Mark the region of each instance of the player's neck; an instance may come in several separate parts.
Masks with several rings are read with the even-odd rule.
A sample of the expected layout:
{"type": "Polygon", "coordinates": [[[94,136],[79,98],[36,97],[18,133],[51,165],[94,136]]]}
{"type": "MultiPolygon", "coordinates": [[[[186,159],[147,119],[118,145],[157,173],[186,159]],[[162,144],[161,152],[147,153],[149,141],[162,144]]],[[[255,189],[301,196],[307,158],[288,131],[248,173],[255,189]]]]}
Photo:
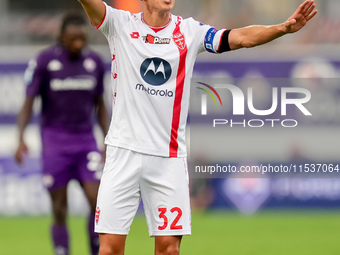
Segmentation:
{"type": "Polygon", "coordinates": [[[169,23],[170,19],[170,12],[159,12],[155,11],[151,12],[147,10],[146,9],[143,13],[143,19],[146,24],[152,27],[163,27],[167,25],[169,23]]]}

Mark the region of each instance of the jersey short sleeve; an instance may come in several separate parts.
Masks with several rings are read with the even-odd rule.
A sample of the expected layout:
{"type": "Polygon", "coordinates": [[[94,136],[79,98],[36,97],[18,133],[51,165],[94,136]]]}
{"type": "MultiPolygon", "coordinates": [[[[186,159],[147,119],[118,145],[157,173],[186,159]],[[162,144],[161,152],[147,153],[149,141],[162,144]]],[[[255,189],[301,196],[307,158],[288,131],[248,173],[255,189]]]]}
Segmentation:
{"type": "Polygon", "coordinates": [[[44,81],[44,77],[46,68],[45,69],[44,64],[41,57],[36,58],[38,59],[33,59],[29,61],[28,66],[25,72],[24,77],[24,81],[26,85],[26,95],[30,97],[34,97],[39,95],[41,90],[42,85],[44,81]]]}
{"type": "Polygon", "coordinates": [[[117,28],[125,26],[129,20],[131,16],[130,12],[116,9],[107,5],[108,4],[104,3],[106,8],[104,18],[102,22],[96,29],[98,29],[108,38],[112,36],[116,33],[117,28]]]}

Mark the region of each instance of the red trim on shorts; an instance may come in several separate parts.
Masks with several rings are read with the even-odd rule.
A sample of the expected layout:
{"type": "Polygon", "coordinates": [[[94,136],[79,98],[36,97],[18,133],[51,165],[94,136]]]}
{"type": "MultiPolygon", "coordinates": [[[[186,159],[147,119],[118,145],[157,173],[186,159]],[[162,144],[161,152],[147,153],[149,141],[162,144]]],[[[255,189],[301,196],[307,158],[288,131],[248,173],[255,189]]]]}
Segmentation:
{"type": "MultiPolygon", "coordinates": [[[[176,82],[176,87],[174,103],[173,110],[172,124],[170,141],[169,148],[169,157],[177,157],[178,151],[178,131],[180,120],[181,110],[181,106],[183,93],[185,76],[186,67],[185,65],[187,53],[187,47],[184,39],[184,47],[180,48],[177,44],[180,56],[179,59],[179,65],[177,73],[176,82]]],[[[177,22],[173,35],[182,34],[179,26],[181,22],[177,22]]]]}
{"type": "Polygon", "coordinates": [[[107,9],[106,11],[107,7],[104,3],[105,9],[105,11],[103,19],[101,22],[98,26],[95,26],[91,21],[91,25],[96,29],[99,29],[103,23],[106,17],[107,9]]]}

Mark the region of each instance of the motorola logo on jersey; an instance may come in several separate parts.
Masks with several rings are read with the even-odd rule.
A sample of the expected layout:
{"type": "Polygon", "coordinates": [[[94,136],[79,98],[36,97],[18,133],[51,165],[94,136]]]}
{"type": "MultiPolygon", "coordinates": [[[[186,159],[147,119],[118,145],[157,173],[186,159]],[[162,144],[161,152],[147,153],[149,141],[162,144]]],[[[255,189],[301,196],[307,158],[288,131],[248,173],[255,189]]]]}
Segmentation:
{"type": "Polygon", "coordinates": [[[170,64],[165,60],[160,58],[148,58],[141,64],[140,71],[141,76],[145,82],[146,82],[151,85],[155,86],[159,86],[164,84],[164,83],[168,81],[171,75],[172,71],[170,64]]]}
{"type": "Polygon", "coordinates": [[[169,90],[155,89],[145,86],[142,84],[137,84],[135,88],[137,90],[141,90],[143,91],[147,94],[153,96],[169,97],[173,97],[173,91],[169,90]]]}

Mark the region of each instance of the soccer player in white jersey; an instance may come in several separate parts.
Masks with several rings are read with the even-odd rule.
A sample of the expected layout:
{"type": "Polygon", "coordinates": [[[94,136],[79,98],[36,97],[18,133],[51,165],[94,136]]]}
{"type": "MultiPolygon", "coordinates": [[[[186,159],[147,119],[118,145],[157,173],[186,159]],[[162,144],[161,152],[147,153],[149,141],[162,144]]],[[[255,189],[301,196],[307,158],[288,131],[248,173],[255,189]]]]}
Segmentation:
{"type": "Polygon", "coordinates": [[[155,255],[179,254],[180,244],[183,235],[191,235],[191,227],[185,140],[185,128],[188,110],[190,79],[197,54],[204,51],[216,53],[264,44],[288,33],[299,31],[316,13],[314,0],[306,0],[285,23],[271,26],[252,26],[239,29],[221,30],[200,23],[191,18],[183,19],[170,13],[176,0],[142,0],[144,12],[135,14],[109,7],[100,0],[79,0],[93,25],[103,33],[107,38],[112,56],[112,71],[113,111],[110,129],[106,137],[107,151],[106,162],[98,194],[95,230],[100,235],[100,255],[124,254],[125,240],[142,197],[150,236],[155,236],[155,255]]]}

